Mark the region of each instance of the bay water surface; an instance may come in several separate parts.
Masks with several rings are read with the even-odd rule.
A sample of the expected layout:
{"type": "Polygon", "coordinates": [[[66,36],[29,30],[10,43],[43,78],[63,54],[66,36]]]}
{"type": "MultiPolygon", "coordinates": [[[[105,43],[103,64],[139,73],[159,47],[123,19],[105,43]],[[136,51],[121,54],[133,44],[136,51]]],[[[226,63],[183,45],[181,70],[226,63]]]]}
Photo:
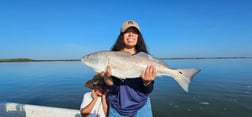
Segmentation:
{"type": "MultiPolygon", "coordinates": [[[[192,79],[188,94],[182,90],[175,80],[169,77],[157,77],[155,81],[154,90],[152,94],[150,95],[151,99],[153,113],[155,117],[161,117],[165,116],[178,117],[252,117],[252,59],[194,59],[189,60],[163,60],[170,68],[197,68],[202,70],[192,79]]],[[[0,63],[0,102],[13,102],[17,103],[39,105],[75,109],[79,109],[83,94],[88,91],[90,91],[90,89],[83,87],[83,84],[90,79],[95,73],[77,60],[76,62],[12,62],[0,63]]]]}

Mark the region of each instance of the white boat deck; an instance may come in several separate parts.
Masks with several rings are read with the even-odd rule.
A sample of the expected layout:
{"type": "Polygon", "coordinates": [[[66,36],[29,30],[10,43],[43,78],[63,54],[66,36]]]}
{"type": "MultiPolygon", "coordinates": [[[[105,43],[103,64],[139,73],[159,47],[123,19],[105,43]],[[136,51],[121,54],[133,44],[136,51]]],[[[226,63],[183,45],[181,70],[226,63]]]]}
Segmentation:
{"type": "Polygon", "coordinates": [[[3,103],[0,102],[0,117],[81,117],[80,112],[79,110],[63,108],[50,107],[46,106],[31,105],[27,104],[12,103],[4,102],[6,103],[1,102],[3,103]]]}

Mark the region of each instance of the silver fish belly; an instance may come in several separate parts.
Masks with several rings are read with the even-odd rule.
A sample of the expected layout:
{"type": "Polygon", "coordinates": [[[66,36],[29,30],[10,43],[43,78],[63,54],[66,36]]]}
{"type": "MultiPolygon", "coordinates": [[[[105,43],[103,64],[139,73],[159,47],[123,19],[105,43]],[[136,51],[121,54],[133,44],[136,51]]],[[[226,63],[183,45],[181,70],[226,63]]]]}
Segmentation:
{"type": "Polygon", "coordinates": [[[166,76],[174,78],[182,88],[184,91],[188,92],[188,88],[191,80],[194,75],[200,70],[192,68],[190,69],[173,69],[169,68],[166,64],[159,60],[143,52],[139,52],[139,53],[133,55],[127,52],[119,51],[99,51],[101,52],[97,52],[86,55],[81,58],[82,63],[94,70],[95,72],[99,73],[103,71],[106,71],[106,67],[109,65],[112,69],[112,76],[114,76],[121,79],[132,78],[136,78],[140,77],[142,72],[145,70],[148,65],[154,65],[156,69],[157,73],[157,77],[162,76],[166,76]]]}

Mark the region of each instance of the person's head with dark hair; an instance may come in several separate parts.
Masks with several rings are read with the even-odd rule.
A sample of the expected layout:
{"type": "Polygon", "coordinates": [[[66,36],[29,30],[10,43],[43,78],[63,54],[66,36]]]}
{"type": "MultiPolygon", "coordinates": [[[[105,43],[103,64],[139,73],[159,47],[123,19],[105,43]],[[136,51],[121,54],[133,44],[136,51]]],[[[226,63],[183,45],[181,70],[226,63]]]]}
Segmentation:
{"type": "Polygon", "coordinates": [[[127,51],[133,54],[137,52],[143,52],[148,53],[147,47],[146,46],[142,35],[140,29],[139,24],[132,20],[128,20],[123,23],[121,27],[120,33],[116,41],[111,50],[114,51],[127,51]]]}
{"type": "Polygon", "coordinates": [[[93,76],[93,78],[88,81],[84,84],[84,86],[93,90],[95,91],[98,96],[102,96],[105,92],[106,90],[103,78],[99,75],[97,74],[93,76]]]}
{"type": "MultiPolygon", "coordinates": [[[[156,75],[156,70],[155,66],[151,64],[146,64],[144,63],[138,67],[141,67],[142,71],[141,74],[137,67],[136,72],[129,73],[128,70],[132,68],[126,66],[121,70],[125,70],[125,73],[131,75],[136,73],[140,73],[140,74],[135,77],[137,78],[127,78],[119,74],[124,74],[124,73],[118,72],[116,66],[109,64],[110,60],[108,58],[108,64],[104,71],[99,73],[103,78],[106,85],[108,89],[107,91],[108,95],[107,96],[107,100],[109,105],[109,116],[148,116],[152,116],[151,106],[149,100],[149,94],[153,91],[154,87],[154,82],[156,75]],[[146,69],[142,69],[145,65],[146,69]],[[115,75],[118,74],[118,76],[115,75]]],[[[119,35],[115,43],[111,49],[115,56],[107,57],[116,60],[115,64],[123,65],[128,64],[122,62],[116,55],[116,54],[124,56],[130,62],[137,62],[133,60],[135,57],[138,58],[148,57],[149,54],[140,29],[139,24],[132,20],[128,20],[122,24],[119,35]]]]}

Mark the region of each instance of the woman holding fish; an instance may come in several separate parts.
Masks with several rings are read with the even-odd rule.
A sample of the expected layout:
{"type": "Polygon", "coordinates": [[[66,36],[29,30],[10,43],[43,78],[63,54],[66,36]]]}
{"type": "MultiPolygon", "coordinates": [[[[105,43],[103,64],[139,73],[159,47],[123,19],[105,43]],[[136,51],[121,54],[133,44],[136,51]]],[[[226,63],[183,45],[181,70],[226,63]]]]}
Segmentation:
{"type": "MultiPolygon", "coordinates": [[[[107,98],[109,105],[109,116],[113,117],[116,116],[128,116],[126,117],[137,116],[152,117],[152,113],[150,100],[149,95],[153,90],[154,86],[154,82],[156,75],[156,69],[153,65],[149,65],[142,73],[140,78],[118,78],[112,75],[113,67],[107,66],[106,71],[101,72],[100,75],[103,76],[108,89],[107,98]]],[[[117,40],[112,48],[112,51],[122,51],[130,53],[132,56],[140,52],[144,52],[144,53],[148,54],[144,40],[140,31],[139,25],[135,21],[129,20],[124,22],[121,28],[120,33],[117,40]]]]}

